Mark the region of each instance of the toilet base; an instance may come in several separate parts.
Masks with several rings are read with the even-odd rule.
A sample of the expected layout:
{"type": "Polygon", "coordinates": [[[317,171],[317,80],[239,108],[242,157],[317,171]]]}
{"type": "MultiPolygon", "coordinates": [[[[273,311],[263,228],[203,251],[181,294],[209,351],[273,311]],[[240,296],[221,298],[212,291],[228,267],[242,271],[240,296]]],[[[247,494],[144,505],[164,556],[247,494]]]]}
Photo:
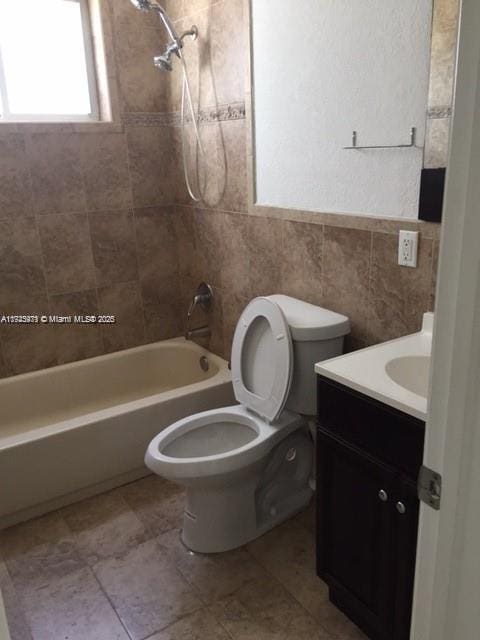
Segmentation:
{"type": "Polygon", "coordinates": [[[187,488],[186,505],[183,519],[182,540],[185,545],[194,552],[208,553],[223,552],[245,544],[246,538],[251,538],[255,529],[255,514],[252,508],[254,504],[254,484],[248,486],[244,481],[233,486],[222,487],[221,491],[218,487],[187,488]]]}
{"type": "Polygon", "coordinates": [[[297,496],[297,501],[295,507],[272,518],[258,527],[251,523],[246,523],[244,518],[236,527],[232,525],[237,518],[224,518],[222,523],[218,524],[218,517],[215,524],[202,518],[194,519],[189,511],[184,511],[184,522],[181,534],[181,541],[188,551],[195,553],[211,554],[229,551],[247,544],[308,507],[314,492],[308,487],[303,491],[301,496],[297,496]]]}
{"type": "Polygon", "coordinates": [[[212,479],[207,485],[194,482],[187,487],[186,505],[181,539],[185,546],[192,551],[202,553],[220,553],[237,548],[255,539],[307,507],[313,494],[308,482],[311,472],[312,442],[302,429],[289,435],[274,448],[267,459],[242,472],[216,482],[212,479]]]}

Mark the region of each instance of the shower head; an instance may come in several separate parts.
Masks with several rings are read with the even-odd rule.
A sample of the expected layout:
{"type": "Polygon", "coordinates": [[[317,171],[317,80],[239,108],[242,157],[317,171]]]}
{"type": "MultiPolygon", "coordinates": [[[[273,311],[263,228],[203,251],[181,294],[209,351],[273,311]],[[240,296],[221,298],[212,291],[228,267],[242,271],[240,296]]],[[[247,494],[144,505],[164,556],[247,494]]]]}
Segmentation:
{"type": "Polygon", "coordinates": [[[157,68],[166,71],[173,71],[171,60],[172,54],[176,54],[181,59],[181,50],[183,46],[183,39],[188,35],[196,39],[198,35],[198,31],[195,26],[179,37],[171,20],[164,8],[155,0],[130,0],[134,7],[145,12],[151,10],[157,12],[171,40],[170,44],[167,47],[165,53],[154,58],[154,63],[157,68]]]}
{"type": "Polygon", "coordinates": [[[181,40],[179,46],[176,41],[172,41],[167,47],[162,55],[155,56],[153,60],[155,67],[163,71],[173,71],[173,66],[171,60],[172,55],[174,54],[180,57],[180,52],[181,40]]]}
{"type": "Polygon", "coordinates": [[[158,56],[154,57],[154,66],[164,71],[169,71],[169,72],[173,71],[173,67],[171,62],[170,59],[170,55],[166,54],[158,56]]]}
{"type": "Polygon", "coordinates": [[[150,0],[131,0],[132,4],[138,9],[143,11],[147,11],[153,8],[151,3],[150,0]]]}

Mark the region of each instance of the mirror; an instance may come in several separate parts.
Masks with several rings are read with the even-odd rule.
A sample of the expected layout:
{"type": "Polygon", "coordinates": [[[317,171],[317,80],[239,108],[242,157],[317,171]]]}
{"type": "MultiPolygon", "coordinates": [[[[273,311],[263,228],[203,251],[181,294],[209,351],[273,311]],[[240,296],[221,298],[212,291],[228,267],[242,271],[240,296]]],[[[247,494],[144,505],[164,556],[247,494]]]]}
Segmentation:
{"type": "Polygon", "coordinates": [[[440,222],[441,220],[446,169],[448,157],[452,110],[454,97],[455,72],[460,4],[460,0],[434,0],[431,46],[431,59],[424,162],[422,174],[419,207],[419,218],[427,221],[440,222]]]}
{"type": "Polygon", "coordinates": [[[303,0],[293,3],[288,0],[251,0],[253,149],[254,157],[254,204],[272,207],[354,215],[435,220],[441,210],[453,93],[459,0],[315,0],[303,0]]]}

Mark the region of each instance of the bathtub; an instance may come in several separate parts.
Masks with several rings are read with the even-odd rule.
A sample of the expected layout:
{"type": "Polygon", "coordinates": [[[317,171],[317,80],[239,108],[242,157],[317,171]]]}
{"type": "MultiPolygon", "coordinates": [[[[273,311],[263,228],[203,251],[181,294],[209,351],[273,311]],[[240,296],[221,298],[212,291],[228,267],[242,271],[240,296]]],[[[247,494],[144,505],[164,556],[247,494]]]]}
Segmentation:
{"type": "Polygon", "coordinates": [[[0,529],[149,474],[143,462],[146,446],[156,434],[173,422],[194,413],[235,403],[227,362],[196,345],[181,338],[147,345],[78,362],[0,380],[0,529]]]}

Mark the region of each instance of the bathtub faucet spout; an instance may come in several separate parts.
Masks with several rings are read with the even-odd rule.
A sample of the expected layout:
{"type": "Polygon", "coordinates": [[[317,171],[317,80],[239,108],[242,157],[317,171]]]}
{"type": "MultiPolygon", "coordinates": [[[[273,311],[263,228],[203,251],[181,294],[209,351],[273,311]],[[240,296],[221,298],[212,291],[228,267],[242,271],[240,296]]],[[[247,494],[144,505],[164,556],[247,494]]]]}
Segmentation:
{"type": "Polygon", "coordinates": [[[200,338],[211,338],[211,331],[209,326],[204,326],[199,328],[187,331],[185,336],[186,340],[192,340],[200,338]]]}

